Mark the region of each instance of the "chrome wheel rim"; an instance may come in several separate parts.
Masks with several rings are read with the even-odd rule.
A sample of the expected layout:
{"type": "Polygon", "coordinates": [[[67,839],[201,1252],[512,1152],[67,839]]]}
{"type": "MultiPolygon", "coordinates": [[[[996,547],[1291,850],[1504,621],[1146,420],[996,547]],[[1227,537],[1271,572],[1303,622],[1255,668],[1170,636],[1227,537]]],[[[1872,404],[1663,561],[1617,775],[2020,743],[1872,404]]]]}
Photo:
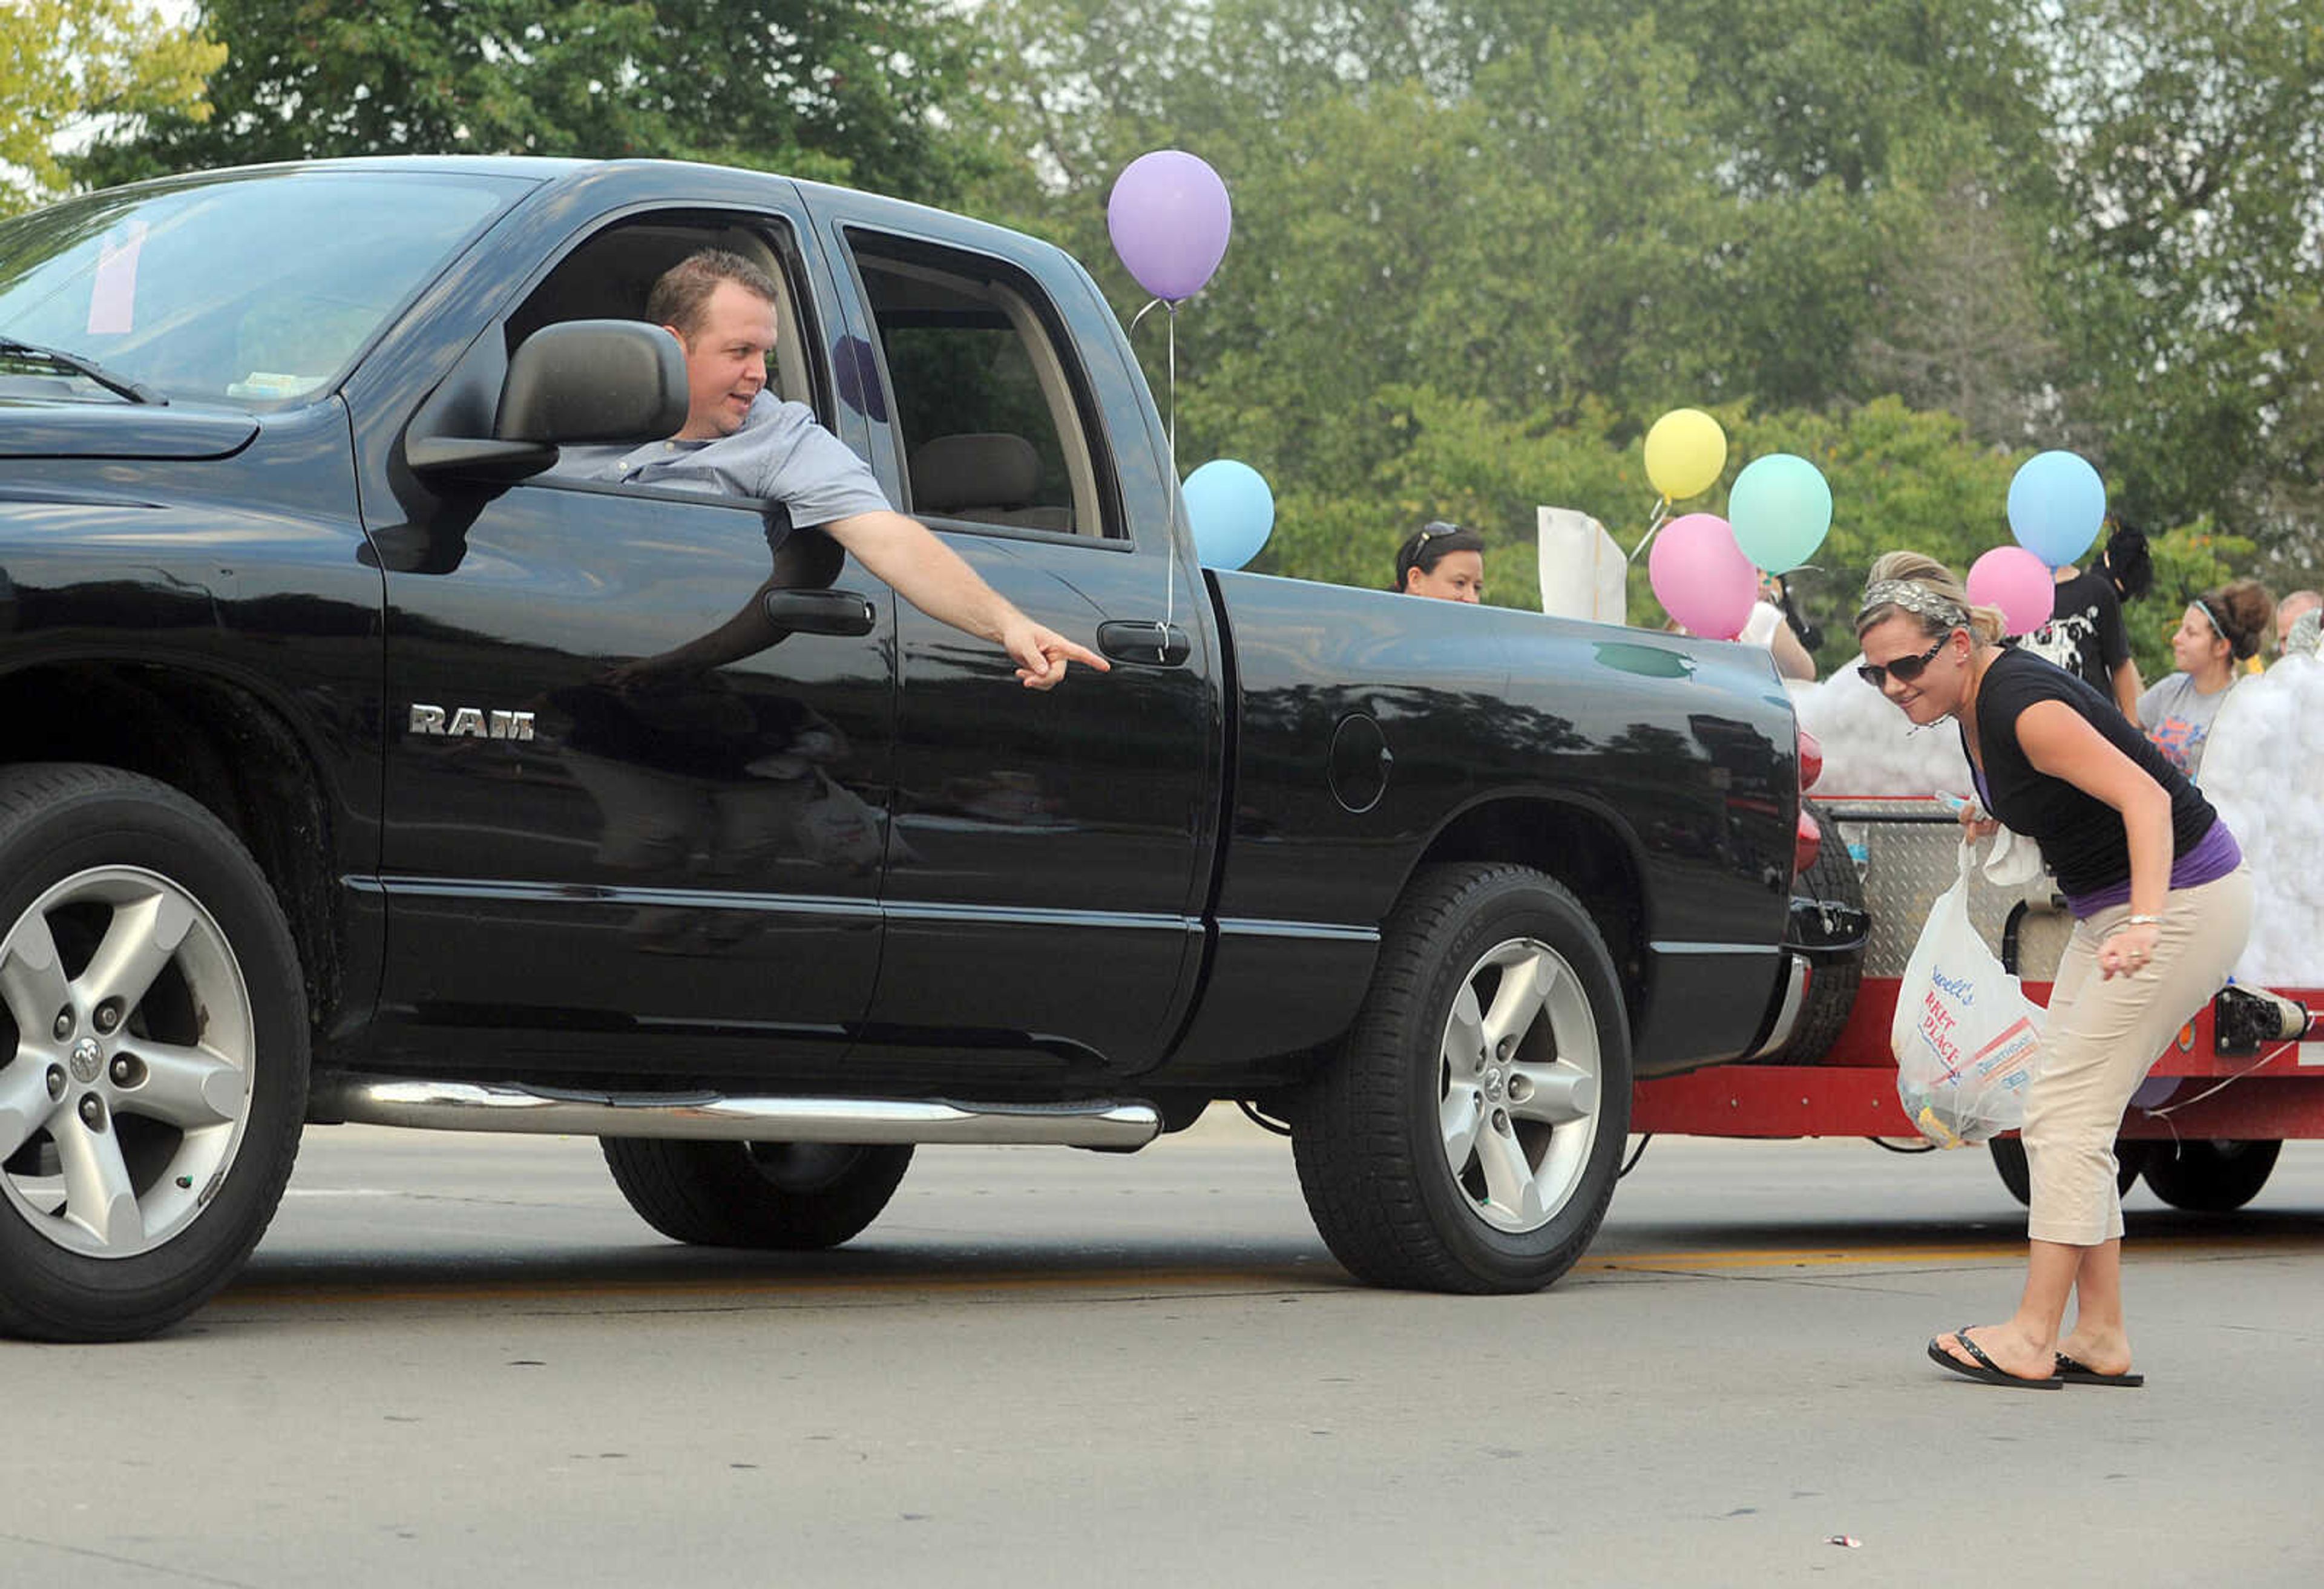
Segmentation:
{"type": "Polygon", "coordinates": [[[1448,1170],[1474,1216],[1497,1230],[1517,1235],[1537,1231],[1562,1212],[1583,1177],[1598,1132],[1602,1070],[1596,1021],[1586,990],[1570,961],[1537,939],[1508,940],[1481,955],[1463,978],[1443,1032],[1438,1078],[1439,1134],[1448,1170]]]}
{"type": "Polygon", "coordinates": [[[245,977],[222,931],[198,901],[166,877],[137,868],[112,867],[82,871],[52,886],[6,930],[0,955],[0,1189],[14,1211],[45,1239],[72,1253],[105,1260],[133,1257],[163,1245],[199,1217],[234,1161],[248,1118],[254,1069],[254,1026],[245,977]]]}

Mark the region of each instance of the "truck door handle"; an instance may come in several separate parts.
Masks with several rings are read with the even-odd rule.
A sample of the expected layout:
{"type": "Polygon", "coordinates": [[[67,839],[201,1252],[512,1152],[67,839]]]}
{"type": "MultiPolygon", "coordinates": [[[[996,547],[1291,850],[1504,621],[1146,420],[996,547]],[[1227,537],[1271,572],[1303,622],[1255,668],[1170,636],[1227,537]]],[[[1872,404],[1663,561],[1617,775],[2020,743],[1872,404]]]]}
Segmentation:
{"type": "Polygon", "coordinates": [[[1098,648],[1111,660],[1151,666],[1176,666],[1185,664],[1192,651],[1187,634],[1178,627],[1152,620],[1111,620],[1100,624],[1096,631],[1098,648]]]}
{"type": "Polygon", "coordinates": [[[870,599],[855,592],[833,589],[769,591],[761,599],[766,618],[778,628],[795,632],[836,636],[862,636],[871,634],[877,623],[877,611],[870,599]]]}

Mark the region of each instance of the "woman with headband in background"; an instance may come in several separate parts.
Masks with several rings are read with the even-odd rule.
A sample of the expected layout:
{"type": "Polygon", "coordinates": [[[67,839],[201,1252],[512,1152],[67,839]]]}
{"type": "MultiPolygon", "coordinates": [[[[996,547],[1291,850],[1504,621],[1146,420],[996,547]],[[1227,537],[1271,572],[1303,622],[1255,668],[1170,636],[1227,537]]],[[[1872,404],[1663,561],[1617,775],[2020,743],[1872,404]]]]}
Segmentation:
{"type": "Polygon", "coordinates": [[[1396,592],[1474,604],[1481,601],[1483,589],[1482,537],[1478,534],[1443,521],[1430,521],[1405,541],[1396,556],[1396,592]]]}
{"type": "Polygon", "coordinates": [[[2121,1216],[2112,1143],[2131,1096],[2177,1031],[2222,985],[2248,940],[2254,886],[2233,836],[2193,785],[2090,684],[2029,652],[2000,646],[2002,614],[1970,605],[1963,584],[1940,563],[1900,551],[1876,562],[1856,626],[1866,659],[1859,671],[1918,727],[1953,717],[1976,777],[1978,802],[1963,815],[1973,834],[1991,832],[1995,819],[2037,842],[2076,920],[2056,975],[2022,1134],[2031,1176],[2028,1275],[2015,1314],[2002,1323],[1964,1327],[1929,1341],[1930,1358],[1979,1382],[2049,1389],[2067,1383],[2137,1385],[2121,1298],[2121,1216]],[[2074,1327],[2061,1336],[2069,1300],[2076,1304],[2074,1327]]]}
{"type": "Polygon", "coordinates": [[[2137,700],[2137,720],[2150,739],[2191,780],[2197,780],[2209,730],[2227,693],[2239,678],[2237,664],[2255,655],[2273,619],[2273,607],[2269,594],[2256,581],[2245,579],[2206,592],[2185,609],[2181,623],[2170,638],[2177,670],[2144,691],[2137,700]]]}

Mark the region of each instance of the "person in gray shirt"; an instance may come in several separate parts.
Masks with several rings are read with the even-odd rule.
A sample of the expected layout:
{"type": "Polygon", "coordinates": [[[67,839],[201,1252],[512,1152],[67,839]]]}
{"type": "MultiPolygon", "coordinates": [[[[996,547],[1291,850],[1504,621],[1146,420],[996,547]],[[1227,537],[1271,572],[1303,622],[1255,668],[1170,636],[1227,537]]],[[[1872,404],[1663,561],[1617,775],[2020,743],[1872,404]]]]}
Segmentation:
{"type": "Polygon", "coordinates": [[[2145,691],[2137,701],[2137,721],[2149,738],[2191,782],[2198,781],[2210,729],[2228,692],[2242,677],[2240,665],[2256,653],[2273,611],[2272,600],[2257,581],[2244,579],[2206,592],[2189,604],[2171,640],[2178,670],[2145,691]]]}
{"type": "Polygon", "coordinates": [[[908,602],[934,619],[998,644],[1012,659],[1026,687],[1047,690],[1065,677],[1070,662],[1108,671],[1104,658],[1026,617],[920,522],[893,510],[869,466],[817,420],[812,409],[766,392],[766,361],[777,339],[776,286],[757,265],[733,253],[706,249],[671,267],[650,289],[646,314],[678,338],[685,354],[690,403],[686,425],[672,437],[629,448],[566,448],[558,472],[595,479],[771,500],[785,504],[794,527],[818,527],[908,602]]]}

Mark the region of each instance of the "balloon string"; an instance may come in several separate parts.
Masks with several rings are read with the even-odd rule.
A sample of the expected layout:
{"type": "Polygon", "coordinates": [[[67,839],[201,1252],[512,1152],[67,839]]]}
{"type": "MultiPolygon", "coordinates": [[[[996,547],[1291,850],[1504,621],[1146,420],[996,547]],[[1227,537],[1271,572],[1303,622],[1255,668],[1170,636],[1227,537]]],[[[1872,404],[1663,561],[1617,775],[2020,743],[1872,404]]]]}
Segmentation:
{"type": "Polygon", "coordinates": [[[1645,535],[1626,561],[1633,564],[1644,551],[1656,531],[1665,522],[1671,504],[1671,500],[1665,496],[1660,499],[1651,518],[1645,535]]]}
{"type": "Polygon", "coordinates": [[[1157,297],[1148,301],[1133,317],[1129,326],[1132,335],[1152,309],[1162,306],[1167,312],[1166,416],[1169,466],[1167,496],[1169,504],[1165,620],[1157,625],[1157,663],[1167,663],[1171,629],[1175,622],[1176,559],[1181,492],[1176,464],[1175,329],[1177,304],[1157,297]]]}
{"type": "Polygon", "coordinates": [[[1157,638],[1157,659],[1167,657],[1171,628],[1175,621],[1176,555],[1178,524],[1178,510],[1181,494],[1176,460],[1176,373],[1175,336],[1177,305],[1174,301],[1167,304],[1167,372],[1170,525],[1165,619],[1161,635],[1157,638]]]}

